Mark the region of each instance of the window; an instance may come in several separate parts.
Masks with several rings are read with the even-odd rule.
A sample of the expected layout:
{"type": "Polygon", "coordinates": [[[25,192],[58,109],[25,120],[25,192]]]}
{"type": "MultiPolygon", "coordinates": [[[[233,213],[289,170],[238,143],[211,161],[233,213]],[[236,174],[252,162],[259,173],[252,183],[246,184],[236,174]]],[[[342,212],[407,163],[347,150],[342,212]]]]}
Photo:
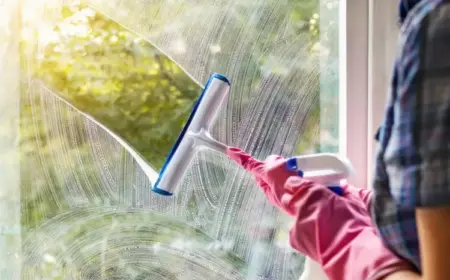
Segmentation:
{"type": "MultiPolygon", "coordinates": [[[[200,152],[188,171],[178,193],[172,198],[160,197],[150,192],[149,177],[156,176],[189,112],[210,72],[224,73],[232,80],[232,93],[213,130],[214,136],[227,143],[239,146],[260,159],[273,152],[287,155],[321,152],[344,152],[359,165],[361,152],[367,156],[366,135],[358,132],[364,124],[351,115],[356,110],[363,120],[367,117],[367,96],[359,93],[367,91],[367,72],[357,69],[367,68],[367,3],[363,1],[313,0],[261,1],[195,1],[195,6],[188,1],[146,1],[90,0],[84,5],[74,1],[47,1],[43,4],[25,0],[19,10],[22,21],[8,16],[10,30],[20,30],[21,41],[9,34],[21,51],[20,133],[19,160],[20,182],[2,187],[15,197],[4,211],[11,219],[4,231],[6,238],[16,238],[15,249],[8,249],[8,255],[3,255],[6,273],[20,272],[25,279],[159,279],[290,279],[297,279],[302,274],[304,257],[288,248],[287,235],[290,221],[269,206],[249,175],[234,166],[223,156],[207,151],[200,152]],[[19,261],[10,260],[9,254],[17,254],[19,261]],[[131,155],[134,150],[138,153],[142,162],[131,155]]],[[[19,55],[11,50],[2,57],[19,55]]]]}

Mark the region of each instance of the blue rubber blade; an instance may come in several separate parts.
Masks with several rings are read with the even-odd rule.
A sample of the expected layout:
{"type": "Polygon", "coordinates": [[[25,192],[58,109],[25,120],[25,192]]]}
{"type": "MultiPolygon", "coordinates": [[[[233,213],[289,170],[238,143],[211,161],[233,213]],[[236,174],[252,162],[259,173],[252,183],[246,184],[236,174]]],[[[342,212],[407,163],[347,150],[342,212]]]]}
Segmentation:
{"type": "Polygon", "coordinates": [[[152,191],[158,194],[165,196],[172,196],[173,194],[165,190],[157,188],[158,187],[152,187],[152,191]]]}

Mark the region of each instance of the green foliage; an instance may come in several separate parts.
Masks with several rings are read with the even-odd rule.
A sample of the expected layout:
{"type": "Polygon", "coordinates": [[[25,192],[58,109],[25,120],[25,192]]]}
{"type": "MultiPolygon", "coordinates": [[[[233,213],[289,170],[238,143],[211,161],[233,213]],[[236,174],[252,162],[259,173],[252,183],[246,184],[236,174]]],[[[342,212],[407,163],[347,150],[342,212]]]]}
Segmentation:
{"type": "Polygon", "coordinates": [[[201,90],[182,70],[148,43],[132,33],[123,29],[120,25],[86,8],[72,6],[63,10],[66,17],[55,29],[58,39],[47,46],[36,69],[35,75],[43,80],[56,92],[60,94],[81,111],[88,113],[129,142],[134,147],[157,169],[161,168],[164,160],[188,116],[193,105],[201,90]]]}

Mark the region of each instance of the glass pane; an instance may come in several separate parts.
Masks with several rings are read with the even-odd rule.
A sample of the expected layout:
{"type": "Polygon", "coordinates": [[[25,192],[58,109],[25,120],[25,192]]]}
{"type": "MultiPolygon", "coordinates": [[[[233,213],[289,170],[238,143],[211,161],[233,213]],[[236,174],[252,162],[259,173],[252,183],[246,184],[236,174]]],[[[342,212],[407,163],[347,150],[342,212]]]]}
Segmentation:
{"type": "Polygon", "coordinates": [[[209,151],[198,152],[176,194],[170,198],[158,196],[150,191],[151,185],[185,121],[210,72],[224,73],[232,80],[232,91],[214,126],[213,135],[225,143],[238,146],[262,159],[273,152],[287,156],[322,151],[337,151],[338,125],[338,1],[314,0],[258,1],[203,1],[142,1],[97,0],[85,1],[88,5],[69,1],[32,1],[22,6],[21,41],[20,150],[20,201],[8,210],[11,216],[20,214],[20,222],[6,229],[8,237],[21,235],[20,251],[8,250],[8,254],[19,254],[22,279],[298,279],[303,270],[304,256],[289,248],[287,236],[291,220],[270,206],[250,176],[222,155],[209,151]]]}

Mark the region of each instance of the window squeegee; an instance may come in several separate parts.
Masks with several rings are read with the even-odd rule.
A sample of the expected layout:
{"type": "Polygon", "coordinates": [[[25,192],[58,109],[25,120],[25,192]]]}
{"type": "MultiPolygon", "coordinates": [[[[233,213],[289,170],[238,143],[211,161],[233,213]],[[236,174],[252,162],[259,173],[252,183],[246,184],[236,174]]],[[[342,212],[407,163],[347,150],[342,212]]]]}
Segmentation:
{"type": "MultiPolygon", "coordinates": [[[[156,182],[152,187],[152,191],[161,195],[168,196],[173,195],[196,153],[200,148],[208,148],[224,154],[226,154],[227,146],[213,138],[209,132],[223,102],[228,95],[230,90],[230,82],[225,76],[215,73],[213,73],[208,80],[202,93],[195,104],[186,124],[182,130],[167,158],[163,166],[156,182]]],[[[299,175],[312,181],[326,185],[334,192],[339,195],[343,193],[340,187],[340,181],[349,177],[353,171],[350,162],[346,159],[336,154],[328,153],[320,153],[310,155],[296,156],[289,159],[286,166],[291,170],[297,170],[299,175]]]]}

